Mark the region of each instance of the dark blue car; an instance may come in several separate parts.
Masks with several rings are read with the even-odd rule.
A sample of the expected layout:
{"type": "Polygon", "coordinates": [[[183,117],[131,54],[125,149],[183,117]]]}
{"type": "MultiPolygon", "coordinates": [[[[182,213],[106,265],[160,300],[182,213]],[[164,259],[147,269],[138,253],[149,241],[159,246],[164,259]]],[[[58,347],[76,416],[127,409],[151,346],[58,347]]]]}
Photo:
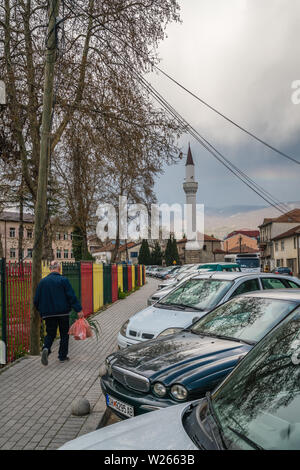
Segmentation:
{"type": "MultiPolygon", "coordinates": [[[[216,308],[189,328],[179,333],[130,347],[126,350],[119,351],[107,357],[105,370],[101,379],[101,385],[106,398],[107,405],[120,417],[124,419],[169,406],[203,397],[208,391],[212,391],[233,369],[236,365],[253,347],[260,340],[289,314],[299,304],[295,301],[286,302],[277,295],[277,290],[253,293],[238,297],[216,308]]],[[[291,290],[285,289],[285,293],[291,290]]]]}

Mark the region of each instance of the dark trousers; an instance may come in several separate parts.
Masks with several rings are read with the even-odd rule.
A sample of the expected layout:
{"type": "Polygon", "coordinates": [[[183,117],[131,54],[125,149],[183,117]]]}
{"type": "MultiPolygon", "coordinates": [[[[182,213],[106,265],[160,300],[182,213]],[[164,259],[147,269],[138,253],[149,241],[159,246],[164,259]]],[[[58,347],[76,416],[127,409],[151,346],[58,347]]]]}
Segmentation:
{"type": "Polygon", "coordinates": [[[58,354],[59,359],[64,359],[68,356],[69,338],[69,333],[68,335],[69,327],[69,316],[63,316],[59,317],[45,318],[47,336],[45,338],[43,348],[47,348],[50,355],[52,346],[57,334],[57,330],[59,327],[60,339],[59,356],[58,354]]]}

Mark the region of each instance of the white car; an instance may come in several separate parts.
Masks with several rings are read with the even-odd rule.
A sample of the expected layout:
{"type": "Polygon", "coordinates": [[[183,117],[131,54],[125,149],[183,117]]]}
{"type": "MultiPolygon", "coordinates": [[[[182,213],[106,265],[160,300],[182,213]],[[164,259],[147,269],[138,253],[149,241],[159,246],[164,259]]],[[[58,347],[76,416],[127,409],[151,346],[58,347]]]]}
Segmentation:
{"type": "Polygon", "coordinates": [[[300,280],[292,277],[261,273],[253,274],[233,272],[214,272],[196,275],[184,282],[165,296],[158,302],[132,316],[122,327],[118,336],[118,348],[126,348],[138,343],[156,338],[163,335],[174,333],[189,326],[218,305],[237,295],[258,290],[294,288],[300,288],[300,280]]]}

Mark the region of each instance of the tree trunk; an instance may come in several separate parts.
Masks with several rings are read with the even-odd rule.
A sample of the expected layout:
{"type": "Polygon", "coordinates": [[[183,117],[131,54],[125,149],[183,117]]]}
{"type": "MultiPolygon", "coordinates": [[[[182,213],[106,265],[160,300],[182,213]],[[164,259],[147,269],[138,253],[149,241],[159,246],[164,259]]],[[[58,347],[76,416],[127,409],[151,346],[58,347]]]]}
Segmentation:
{"type": "Polygon", "coordinates": [[[49,15],[48,36],[46,57],[43,108],[42,127],[40,153],[40,158],[37,199],[36,203],[35,212],[34,245],[32,271],[31,315],[30,324],[30,350],[31,354],[36,356],[40,354],[40,318],[39,313],[36,309],[33,301],[36,289],[41,279],[41,270],[43,239],[43,233],[46,225],[47,207],[48,174],[51,126],[51,119],[53,100],[54,74],[57,44],[56,43],[56,29],[55,27],[59,9],[59,0],[51,0],[49,8],[49,15]]]}

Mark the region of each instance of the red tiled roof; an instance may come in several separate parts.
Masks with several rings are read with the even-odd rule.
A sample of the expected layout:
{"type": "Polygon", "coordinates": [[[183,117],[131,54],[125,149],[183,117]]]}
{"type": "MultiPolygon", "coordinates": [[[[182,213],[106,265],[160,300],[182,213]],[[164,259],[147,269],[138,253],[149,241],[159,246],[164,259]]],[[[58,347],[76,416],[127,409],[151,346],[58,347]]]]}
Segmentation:
{"type": "Polygon", "coordinates": [[[269,224],[273,222],[280,223],[300,223],[300,209],[296,208],[276,218],[268,218],[264,219],[263,224],[259,227],[262,227],[269,224]]]}
{"type": "MultiPolygon", "coordinates": [[[[214,238],[216,237],[210,236],[205,234],[204,237],[204,241],[206,242],[210,241],[217,242],[221,242],[221,240],[214,238]]],[[[187,238],[185,238],[176,242],[178,243],[176,244],[180,244],[187,243],[187,238]]]]}
{"type": "Polygon", "coordinates": [[[224,240],[226,240],[238,234],[247,236],[251,238],[257,238],[260,236],[260,232],[257,230],[236,230],[227,235],[224,240]]]}
{"type": "Polygon", "coordinates": [[[126,251],[126,249],[129,249],[134,247],[138,245],[139,244],[137,244],[133,242],[129,242],[126,246],[126,243],[125,245],[121,245],[119,249],[119,253],[120,252],[126,251]]]}

